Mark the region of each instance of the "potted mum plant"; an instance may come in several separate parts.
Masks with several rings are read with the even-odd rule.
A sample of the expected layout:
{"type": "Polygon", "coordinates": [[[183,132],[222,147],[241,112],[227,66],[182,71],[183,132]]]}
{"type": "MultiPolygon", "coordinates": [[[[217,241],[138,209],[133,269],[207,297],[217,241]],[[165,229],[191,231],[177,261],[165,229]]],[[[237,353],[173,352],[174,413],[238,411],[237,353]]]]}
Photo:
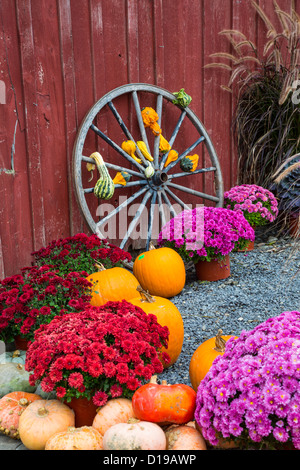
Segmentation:
{"type": "MultiPolygon", "coordinates": [[[[169,330],[158,323],[156,316],[145,313],[140,307],[135,306],[124,300],[120,302],[108,302],[105,306],[99,307],[90,306],[84,310],[70,315],[56,316],[49,324],[41,326],[35,333],[35,339],[28,349],[26,357],[25,368],[32,373],[29,380],[31,384],[40,384],[42,390],[46,392],[55,391],[57,398],[62,400],[74,409],[76,417],[76,426],[85,425],[91,425],[97,407],[105,405],[108,399],[118,397],[131,398],[135,390],[142,385],[143,381],[149,381],[152,375],[163,371],[163,366],[159,354],[160,348],[167,345],[169,330]],[[85,411],[89,413],[86,417],[85,411]]],[[[163,360],[168,362],[169,358],[168,354],[163,352],[163,360]]]]}
{"type": "Polygon", "coordinates": [[[17,349],[23,350],[27,348],[27,342],[34,340],[34,333],[42,324],[49,323],[57,314],[67,314],[73,312],[80,311],[90,302],[91,296],[89,289],[92,285],[85,277],[86,273],[71,272],[64,276],[62,276],[50,266],[46,265],[42,267],[34,267],[24,268],[21,274],[8,277],[0,281],[0,339],[8,343],[15,341],[17,349]]]}
{"type": "Polygon", "coordinates": [[[122,267],[124,262],[131,260],[131,255],[127,252],[103,239],[100,239],[95,233],[89,236],[83,233],[80,233],[74,236],[52,241],[49,245],[38,250],[32,253],[36,265],[41,266],[46,264],[54,266],[61,274],[65,274],[69,272],[78,272],[85,271],[91,275],[95,270],[95,263],[101,263],[107,269],[116,266],[122,267]]]}
{"type": "Polygon", "coordinates": [[[213,363],[208,373],[200,383],[197,392],[197,402],[195,414],[195,418],[205,439],[213,446],[218,446],[220,440],[234,441],[239,449],[255,448],[260,449],[300,449],[299,410],[300,346],[300,311],[290,311],[269,319],[250,331],[242,331],[238,338],[231,338],[227,341],[224,354],[217,357],[213,363]]]}
{"type": "MultiPolygon", "coordinates": [[[[232,188],[224,193],[224,207],[242,213],[246,219],[253,228],[265,225],[274,221],[278,214],[278,204],[276,198],[272,192],[257,185],[251,184],[243,184],[232,188]]],[[[248,245],[247,250],[251,250],[254,246],[254,241],[248,245]]]]}
{"type": "Polygon", "coordinates": [[[201,280],[215,280],[224,279],[230,276],[230,260],[229,255],[231,251],[238,248],[242,249],[246,246],[249,240],[254,240],[254,230],[245,218],[242,213],[223,208],[201,206],[189,211],[184,211],[173,218],[163,227],[158,238],[158,245],[171,247],[179,253],[185,261],[192,261],[195,265],[197,277],[201,280]]]}

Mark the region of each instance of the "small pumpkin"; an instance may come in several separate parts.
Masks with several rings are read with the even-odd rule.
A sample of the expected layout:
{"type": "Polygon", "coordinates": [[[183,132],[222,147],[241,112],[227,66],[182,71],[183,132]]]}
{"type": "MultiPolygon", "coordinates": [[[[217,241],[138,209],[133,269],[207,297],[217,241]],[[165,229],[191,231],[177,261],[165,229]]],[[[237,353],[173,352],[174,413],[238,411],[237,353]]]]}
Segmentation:
{"type": "Polygon", "coordinates": [[[175,98],[172,102],[184,108],[188,106],[191,102],[192,100],[191,96],[186,93],[183,87],[177,92],[176,92],[172,94],[176,97],[175,98]]]}
{"type": "Polygon", "coordinates": [[[196,406],[196,392],[189,386],[185,384],[168,384],[163,380],[161,385],[157,383],[157,377],[153,376],[149,383],[143,385],[134,392],[132,399],[133,410],[136,417],[140,420],[154,422],[163,425],[172,423],[177,424],[185,424],[193,419],[196,406]]]}
{"type": "Polygon", "coordinates": [[[78,428],[70,427],[65,431],[60,432],[56,433],[50,437],[47,441],[45,446],[45,450],[103,450],[103,436],[94,428],[90,426],[83,426],[78,428]]]}
{"type": "Polygon", "coordinates": [[[111,268],[105,269],[103,265],[97,264],[98,271],[89,275],[86,279],[93,284],[91,300],[90,302],[92,306],[101,306],[105,304],[109,301],[113,301],[128,300],[134,296],[139,283],[133,274],[128,270],[124,268],[115,266],[111,268]]]}
{"type": "Polygon", "coordinates": [[[118,423],[109,428],[104,435],[103,440],[103,446],[104,450],[166,450],[166,437],[164,432],[161,427],[154,423],[142,421],[134,419],[130,419],[127,423],[118,423]]]}
{"type": "Polygon", "coordinates": [[[139,286],[137,290],[141,295],[129,300],[129,302],[141,308],[146,313],[155,315],[159,324],[168,327],[169,331],[168,348],[163,347],[161,350],[162,354],[164,352],[168,354],[170,358],[170,362],[166,363],[163,360],[164,368],[171,366],[177,361],[182,349],[184,337],[184,325],[181,314],[176,306],[168,299],[157,296],[153,296],[139,286]]]}
{"type": "Polygon", "coordinates": [[[112,426],[121,422],[125,423],[131,418],[135,418],[132,406],[132,401],[126,398],[113,398],[108,401],[104,406],[99,408],[93,422],[92,426],[102,435],[112,426]]]}
{"type": "Polygon", "coordinates": [[[183,171],[188,172],[192,172],[196,170],[198,164],[199,158],[200,157],[196,154],[192,155],[190,155],[185,157],[181,159],[180,163],[180,167],[183,171]]]}
{"type": "Polygon", "coordinates": [[[223,335],[221,328],[215,337],[211,338],[200,344],[193,354],[190,362],[189,369],[189,374],[191,383],[194,390],[197,391],[198,386],[205,376],[211,367],[213,362],[218,355],[223,355],[225,351],[226,342],[233,336],[229,335],[223,335]]]}
{"type": "Polygon", "coordinates": [[[167,450],[177,451],[178,450],[207,450],[207,446],[205,441],[202,435],[196,428],[196,427],[188,423],[185,425],[173,425],[166,429],[165,432],[167,440],[167,450]]]}
{"type": "Polygon", "coordinates": [[[41,400],[41,397],[37,394],[18,391],[9,393],[0,399],[0,432],[10,437],[15,439],[19,439],[19,434],[18,430],[19,424],[19,419],[21,415],[26,408],[29,404],[36,400],[41,400]]]}
{"type": "Polygon", "coordinates": [[[153,108],[149,107],[146,107],[142,109],[141,113],[144,125],[146,128],[149,127],[154,135],[157,136],[161,134],[161,129],[158,123],[159,117],[157,113],[153,108]]]}
{"type": "Polygon", "coordinates": [[[164,167],[166,167],[172,162],[177,160],[178,156],[178,152],[176,150],[172,149],[171,149],[168,154],[166,161],[164,165],[164,167]]]}
{"type": "Polygon", "coordinates": [[[26,355],[26,351],[24,350],[19,350],[17,349],[13,351],[7,351],[0,355],[0,364],[3,364],[11,362],[14,363],[19,363],[24,365],[25,363],[26,355]]]}
{"type": "Polygon", "coordinates": [[[184,263],[180,255],[174,250],[168,247],[155,248],[153,244],[151,243],[148,251],[141,253],[135,260],[133,266],[133,273],[139,283],[145,291],[149,291],[151,295],[159,296],[167,298],[173,297],[181,292],[185,284],[186,278],[186,272],[184,263]]]}
{"type": "Polygon", "coordinates": [[[126,186],[127,182],[129,182],[131,178],[131,176],[128,172],[124,171],[120,171],[122,172],[117,172],[113,180],[113,182],[115,185],[119,184],[125,186],[126,186]]]}
{"type": "Polygon", "coordinates": [[[114,192],[114,184],[110,176],[103,159],[99,152],[94,152],[89,157],[94,159],[100,176],[94,188],[94,193],[98,198],[107,200],[113,196],[114,192]]]}
{"type": "Polygon", "coordinates": [[[28,450],[44,450],[47,440],[53,435],[58,432],[66,431],[71,426],[75,426],[75,412],[65,404],[58,400],[54,399],[55,400],[37,400],[28,405],[27,407],[21,415],[19,421],[19,435],[22,442],[28,450]]]}

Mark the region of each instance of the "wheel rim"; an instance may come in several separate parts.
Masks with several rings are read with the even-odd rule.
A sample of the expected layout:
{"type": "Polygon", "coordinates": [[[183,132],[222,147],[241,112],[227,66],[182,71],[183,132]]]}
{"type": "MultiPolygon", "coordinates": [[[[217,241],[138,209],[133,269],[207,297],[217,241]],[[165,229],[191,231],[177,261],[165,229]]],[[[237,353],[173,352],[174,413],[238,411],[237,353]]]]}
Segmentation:
{"type": "MultiPolygon", "coordinates": [[[[153,150],[149,145],[147,133],[141,116],[140,93],[150,94],[156,98],[156,111],[159,117],[158,123],[161,123],[164,103],[172,103],[175,95],[160,87],[141,83],[124,85],[113,90],[105,95],[93,105],[83,120],[77,134],[73,150],[73,175],[77,199],[82,213],[91,231],[101,236],[101,228],[113,217],[132,204],[140,197],[142,198],[137,211],[128,225],[127,230],[119,244],[122,249],[129,242],[133,231],[140,219],[144,209],[150,204],[145,245],[147,250],[152,239],[155,207],[157,207],[160,226],[164,225],[167,220],[165,208],[167,206],[171,218],[177,214],[170,199],[176,202],[182,210],[192,208],[175,192],[183,193],[203,201],[207,200],[219,207],[223,206],[223,183],[221,170],[216,152],[208,134],[202,123],[196,115],[189,107],[183,108],[177,105],[171,105],[179,109],[179,117],[168,141],[172,148],[177,139],[184,122],[188,121],[189,125],[193,126],[197,134],[196,140],[179,154],[177,160],[164,167],[168,154],[161,155],[159,149],[159,137],[154,137],[153,150]],[[93,187],[84,187],[83,180],[83,164],[94,162],[88,155],[84,155],[84,148],[87,138],[90,133],[106,143],[109,148],[124,158],[125,166],[115,164],[104,160],[108,170],[125,171],[129,173],[131,177],[136,179],[127,183],[125,188],[132,187],[136,191],[116,207],[107,215],[97,220],[92,216],[90,208],[86,199],[87,195],[93,192],[93,187]],[[124,140],[135,140],[113,102],[123,95],[127,95],[135,110],[140,135],[147,147],[153,158],[154,175],[150,178],[146,178],[144,171],[149,163],[137,147],[137,153],[143,163],[138,163],[120,147],[120,145],[103,132],[94,122],[103,110],[108,110],[114,117],[124,136],[124,140]],[[194,172],[176,171],[175,166],[186,156],[196,149],[204,146],[212,166],[197,168],[194,172]],[[202,174],[213,174],[214,188],[214,194],[199,191],[177,183],[175,180],[202,174]],[[174,168],[175,173],[169,172],[174,168]]],[[[125,187],[117,184],[115,188],[125,187]]]]}

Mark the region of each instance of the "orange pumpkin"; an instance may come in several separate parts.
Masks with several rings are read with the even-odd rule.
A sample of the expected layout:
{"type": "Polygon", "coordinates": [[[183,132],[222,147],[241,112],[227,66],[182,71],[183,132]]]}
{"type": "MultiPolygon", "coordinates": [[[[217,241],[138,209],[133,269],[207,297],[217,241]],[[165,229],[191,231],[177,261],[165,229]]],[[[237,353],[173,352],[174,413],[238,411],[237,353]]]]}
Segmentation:
{"type": "Polygon", "coordinates": [[[123,398],[114,398],[109,400],[104,406],[99,408],[93,422],[92,426],[102,435],[112,426],[121,422],[123,423],[127,422],[130,418],[134,418],[131,399],[123,398]]]}
{"type": "Polygon", "coordinates": [[[156,376],[153,376],[149,383],[143,385],[136,390],[132,398],[132,405],[135,416],[142,421],[148,421],[158,423],[159,425],[172,423],[177,424],[185,424],[193,419],[196,406],[196,393],[192,388],[185,384],[176,384],[170,385],[163,381],[159,385],[156,380],[156,376]]]}
{"type": "Polygon", "coordinates": [[[105,304],[109,301],[115,301],[128,300],[135,296],[137,287],[140,284],[133,274],[127,269],[120,267],[115,267],[106,269],[101,265],[97,265],[99,271],[89,275],[87,279],[93,284],[91,301],[90,302],[92,306],[101,306],[105,304]]]}
{"type": "Polygon", "coordinates": [[[38,395],[33,393],[29,393],[21,391],[16,391],[7,394],[0,399],[0,432],[10,437],[15,439],[19,439],[19,434],[18,430],[19,424],[19,419],[21,415],[28,405],[34,401],[43,399],[38,395]]]}
{"type": "Polygon", "coordinates": [[[156,316],[159,324],[168,327],[169,331],[168,348],[162,347],[161,352],[166,352],[170,358],[170,362],[168,363],[163,362],[165,368],[174,364],[177,360],[181,352],[184,338],[184,324],[180,313],[177,307],[169,300],[165,298],[157,296],[152,296],[140,287],[139,288],[140,296],[129,300],[130,303],[141,308],[146,314],[152,314],[156,316]]]}
{"type": "Polygon", "coordinates": [[[214,360],[217,357],[224,354],[226,342],[233,336],[229,335],[222,335],[222,330],[219,330],[216,336],[207,340],[201,344],[195,351],[192,356],[189,367],[189,373],[191,384],[195,391],[197,391],[198,386],[205,376],[211,367],[214,360]]]}
{"type": "Polygon", "coordinates": [[[58,432],[65,431],[71,426],[75,426],[75,414],[73,410],[65,404],[58,400],[53,399],[51,400],[37,400],[31,403],[24,411],[20,417],[19,424],[19,435],[22,442],[28,450],[44,450],[47,440],[53,435],[58,432]]]}
{"type": "Polygon", "coordinates": [[[103,437],[97,430],[92,427],[88,426],[83,426],[78,428],[70,427],[65,431],[60,432],[56,433],[50,437],[47,441],[45,446],[45,450],[103,450],[103,437]]]}
{"type": "Polygon", "coordinates": [[[149,250],[139,255],[135,260],[133,266],[133,273],[144,290],[148,290],[151,295],[160,296],[166,298],[172,297],[180,293],[185,285],[186,277],[186,272],[184,263],[180,255],[173,249],[167,247],[155,248],[151,243],[149,250]]]}

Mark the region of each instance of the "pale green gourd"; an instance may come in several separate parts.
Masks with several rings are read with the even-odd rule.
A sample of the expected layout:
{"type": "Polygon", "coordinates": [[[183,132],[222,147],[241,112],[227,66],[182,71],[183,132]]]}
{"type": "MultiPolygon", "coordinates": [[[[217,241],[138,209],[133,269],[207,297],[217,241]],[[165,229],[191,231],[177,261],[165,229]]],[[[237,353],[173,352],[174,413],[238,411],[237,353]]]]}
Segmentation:
{"type": "Polygon", "coordinates": [[[95,152],[90,155],[90,158],[94,159],[100,176],[94,188],[94,193],[98,198],[107,200],[113,196],[114,192],[114,184],[112,179],[110,176],[103,159],[99,152],[95,152]]]}

